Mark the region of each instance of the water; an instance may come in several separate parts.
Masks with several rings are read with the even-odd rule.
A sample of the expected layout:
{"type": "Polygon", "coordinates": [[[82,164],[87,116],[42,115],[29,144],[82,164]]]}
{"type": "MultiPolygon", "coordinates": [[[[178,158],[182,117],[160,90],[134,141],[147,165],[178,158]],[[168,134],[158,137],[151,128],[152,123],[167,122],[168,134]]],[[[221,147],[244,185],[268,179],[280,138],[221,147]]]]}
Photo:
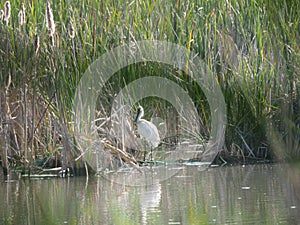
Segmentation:
{"type": "MultiPolygon", "coordinates": [[[[62,179],[58,178],[44,179],[15,179],[11,175],[7,181],[0,177],[0,224],[133,224],[300,224],[300,216],[298,212],[300,207],[300,175],[282,164],[270,164],[266,165],[253,165],[229,167],[217,167],[204,170],[197,166],[191,166],[180,167],[180,170],[169,178],[161,181],[147,175],[149,183],[145,186],[130,186],[122,185],[122,178],[135,175],[124,172],[119,176],[113,177],[114,181],[110,179],[101,177],[81,177],[62,179]]],[[[163,172],[157,169],[156,174],[163,172]]]]}

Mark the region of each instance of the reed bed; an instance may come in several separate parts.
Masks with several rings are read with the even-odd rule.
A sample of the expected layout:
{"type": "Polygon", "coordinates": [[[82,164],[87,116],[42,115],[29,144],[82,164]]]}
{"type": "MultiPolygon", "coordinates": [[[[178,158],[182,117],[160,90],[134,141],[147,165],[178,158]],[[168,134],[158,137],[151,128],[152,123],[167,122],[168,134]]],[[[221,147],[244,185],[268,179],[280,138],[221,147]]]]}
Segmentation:
{"type": "MultiPolygon", "coordinates": [[[[0,88],[1,92],[0,129],[0,142],[1,162],[5,172],[10,167],[20,167],[27,171],[36,168],[53,167],[72,168],[74,173],[78,170],[87,167],[83,157],[75,161],[82,153],[76,143],[72,121],[72,102],[77,84],[89,65],[100,56],[114,47],[139,40],[165,40],[179,44],[198,54],[213,72],[223,92],[227,106],[227,120],[226,141],[222,157],[231,155],[243,161],[248,156],[255,158],[280,160],[298,157],[300,153],[299,136],[300,115],[299,36],[300,3],[296,0],[264,1],[241,0],[231,1],[178,0],[167,3],[161,0],[153,1],[48,1],[44,3],[37,1],[0,1],[0,88]]],[[[115,74],[99,98],[98,118],[110,118],[107,105],[111,104],[112,96],[127,84],[140,77],[158,75],[175,81],[187,90],[201,116],[201,134],[204,138],[209,136],[210,118],[209,105],[200,87],[192,81],[184,71],[178,71],[165,65],[149,63],[128,66],[115,74]]],[[[168,104],[156,98],[142,100],[147,111],[165,116],[168,104]]],[[[115,146],[115,151],[124,150],[110,138],[101,136],[109,141],[106,146],[115,146]]],[[[171,139],[177,135],[176,124],[167,134],[171,139]]],[[[123,152],[122,160],[126,162],[127,153],[123,152]]],[[[128,163],[135,162],[129,159],[128,163]]]]}

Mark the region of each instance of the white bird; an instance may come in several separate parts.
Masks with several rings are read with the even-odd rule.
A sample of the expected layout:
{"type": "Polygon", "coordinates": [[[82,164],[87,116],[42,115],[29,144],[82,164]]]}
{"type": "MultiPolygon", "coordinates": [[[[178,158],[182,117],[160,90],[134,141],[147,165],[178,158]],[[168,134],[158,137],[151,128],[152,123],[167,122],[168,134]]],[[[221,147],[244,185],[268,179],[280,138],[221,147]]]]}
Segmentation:
{"type": "Polygon", "coordinates": [[[160,139],[157,127],[151,122],[141,118],[144,116],[144,110],[142,106],[139,106],[138,108],[136,117],[134,121],[135,122],[137,123],[138,131],[139,134],[149,142],[151,143],[152,147],[156,148],[159,144],[160,143],[160,139]]]}

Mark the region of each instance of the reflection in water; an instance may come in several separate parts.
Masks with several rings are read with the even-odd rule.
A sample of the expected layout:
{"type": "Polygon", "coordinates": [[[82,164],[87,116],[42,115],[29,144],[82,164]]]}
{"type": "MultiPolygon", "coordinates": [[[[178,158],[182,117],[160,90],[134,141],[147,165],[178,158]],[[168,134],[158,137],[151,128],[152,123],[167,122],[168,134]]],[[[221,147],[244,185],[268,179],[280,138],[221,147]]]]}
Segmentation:
{"type": "MultiPolygon", "coordinates": [[[[142,186],[130,186],[122,184],[121,179],[125,176],[134,176],[130,173],[123,172],[121,177],[113,175],[114,182],[107,178],[98,177],[88,178],[82,177],[63,179],[30,180],[11,177],[6,181],[0,176],[0,224],[282,224],[300,224],[300,218],[298,214],[300,204],[299,191],[300,173],[289,169],[286,165],[274,164],[268,165],[250,165],[244,166],[203,169],[197,166],[189,166],[183,167],[168,179],[163,180],[157,179],[158,175],[147,178],[147,185],[142,186]]],[[[157,173],[163,173],[163,170],[153,170],[157,173]]],[[[139,173],[135,175],[142,177],[139,173]]]]}
{"type": "Polygon", "coordinates": [[[148,224],[147,221],[148,215],[152,213],[152,214],[159,213],[161,212],[160,208],[161,198],[161,184],[157,181],[151,185],[143,186],[139,187],[138,193],[137,193],[136,197],[139,201],[139,204],[133,208],[131,207],[129,199],[129,192],[123,193],[118,199],[118,206],[122,206],[122,210],[125,212],[132,210],[136,207],[139,208],[136,210],[140,211],[140,216],[141,224],[148,224]]]}
{"type": "Polygon", "coordinates": [[[159,207],[161,199],[161,187],[159,182],[156,182],[152,184],[154,185],[143,187],[146,189],[140,193],[140,201],[142,217],[142,224],[147,224],[147,216],[148,212],[151,212],[155,213],[159,211],[159,207]]]}

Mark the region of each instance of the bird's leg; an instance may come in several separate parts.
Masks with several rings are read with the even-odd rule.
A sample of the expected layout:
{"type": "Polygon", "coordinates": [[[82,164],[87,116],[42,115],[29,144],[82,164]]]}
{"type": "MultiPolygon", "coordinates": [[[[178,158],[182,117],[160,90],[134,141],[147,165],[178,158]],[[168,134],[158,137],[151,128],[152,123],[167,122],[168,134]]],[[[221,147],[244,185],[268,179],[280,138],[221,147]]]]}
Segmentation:
{"type": "Polygon", "coordinates": [[[143,151],[142,149],[143,157],[143,161],[146,162],[146,157],[147,153],[146,148],[146,144],[144,139],[142,139],[143,151]]]}
{"type": "Polygon", "coordinates": [[[144,163],[146,159],[146,152],[144,148],[143,150],[143,159],[144,163]]]}

